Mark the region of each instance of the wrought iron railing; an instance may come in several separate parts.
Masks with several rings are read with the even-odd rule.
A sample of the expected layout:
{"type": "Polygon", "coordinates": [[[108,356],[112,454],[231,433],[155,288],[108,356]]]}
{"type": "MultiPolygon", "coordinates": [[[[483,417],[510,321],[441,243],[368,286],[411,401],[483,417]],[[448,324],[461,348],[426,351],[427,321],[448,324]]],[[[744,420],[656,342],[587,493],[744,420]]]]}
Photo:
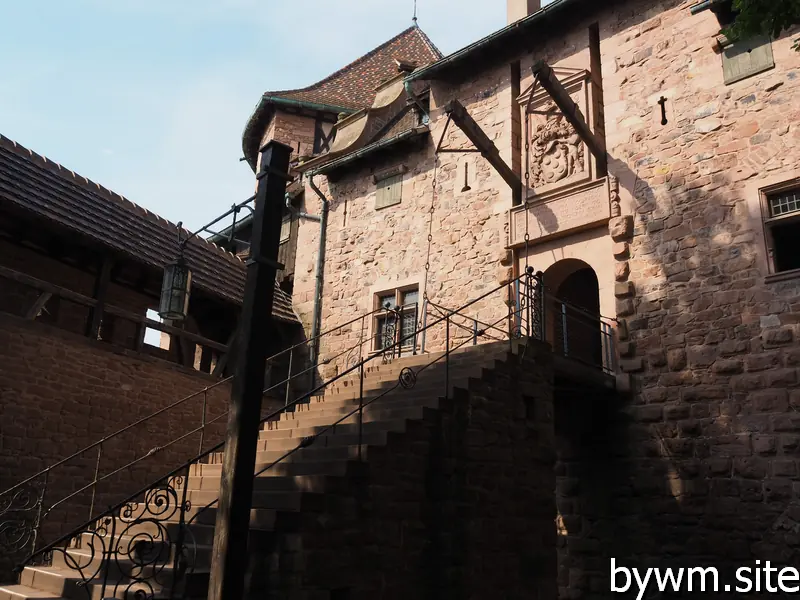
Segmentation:
{"type": "MultiPolygon", "coordinates": [[[[73,572],[80,586],[86,589],[88,597],[128,597],[132,594],[143,600],[168,595],[172,597],[191,595],[192,585],[202,586],[206,574],[197,557],[206,554],[210,541],[208,530],[197,530],[198,526],[214,524],[213,510],[217,500],[193,507],[193,494],[189,490],[189,478],[198,467],[207,464],[210,456],[223,450],[223,443],[218,443],[172,470],[168,474],[55,540],[35,550],[20,565],[56,564],[73,572]],[[205,535],[201,544],[197,536],[205,535]]],[[[497,287],[459,308],[433,320],[424,327],[398,339],[392,345],[365,354],[365,358],[264,416],[262,423],[273,420],[348,376],[355,375],[360,383],[358,404],[327,426],[304,438],[293,448],[260,469],[257,476],[282,464],[293,455],[313,445],[315,441],[357,414],[359,459],[363,443],[363,415],[366,408],[399,389],[407,390],[415,386],[418,378],[437,364],[443,364],[444,371],[432,379],[442,385],[443,398],[449,396],[452,382],[450,365],[452,353],[472,341],[470,337],[455,339],[453,321],[466,315],[466,310],[497,294],[509,308],[500,318],[486,325],[486,329],[505,332],[504,338],[511,342],[516,338],[535,334],[537,330],[533,318],[542,311],[536,306],[539,281],[532,273],[527,273],[511,283],[497,287]],[[372,361],[383,361],[386,355],[396,355],[421,333],[431,334],[443,329],[443,351],[430,355],[431,360],[419,367],[402,369],[396,383],[370,396],[364,395],[364,370],[372,361]],[[516,301],[514,291],[522,282],[522,302],[516,301]]],[[[35,535],[30,525],[27,532],[20,529],[18,535],[35,535]]],[[[21,580],[25,584],[27,571],[22,571],[21,580]]],[[[300,378],[304,373],[298,372],[293,377],[300,378]]]]}
{"type": "MultiPolygon", "coordinates": [[[[52,539],[84,520],[95,518],[97,506],[116,502],[170,465],[182,464],[188,457],[203,453],[209,443],[215,444],[222,439],[227,411],[227,388],[233,377],[227,377],[186,396],[97,440],[0,493],[0,567],[40,548],[42,537],[52,539]],[[163,427],[163,438],[148,428],[155,423],[163,427]],[[152,474],[132,480],[130,474],[133,470],[152,474]],[[143,439],[149,440],[144,449],[137,451],[143,439]],[[122,492],[110,492],[112,488],[122,488],[122,492]]],[[[283,397],[285,407],[292,409],[291,394],[314,389],[318,367],[336,361],[347,354],[350,364],[356,364],[374,349],[366,333],[368,320],[382,314],[392,317],[392,311],[380,308],[361,315],[279,352],[268,359],[267,372],[273,376],[264,389],[264,394],[283,397]],[[360,327],[361,335],[354,343],[318,362],[311,362],[309,349],[316,339],[333,335],[352,326],[360,327]],[[288,372],[274,376],[285,368],[288,372]]]]}

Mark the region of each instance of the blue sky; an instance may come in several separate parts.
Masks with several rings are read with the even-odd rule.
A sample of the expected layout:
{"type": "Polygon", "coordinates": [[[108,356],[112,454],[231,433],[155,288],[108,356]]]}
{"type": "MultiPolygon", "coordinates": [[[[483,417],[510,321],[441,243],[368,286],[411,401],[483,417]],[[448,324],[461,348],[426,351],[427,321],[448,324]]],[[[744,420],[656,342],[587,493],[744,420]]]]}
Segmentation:
{"type": "MultiPolygon", "coordinates": [[[[241,157],[241,131],[263,91],[310,85],[411,25],[413,0],[178,0],[0,0],[3,28],[0,38],[0,133],[172,220],[196,228],[252,193],[255,179],[241,157]]],[[[505,0],[419,0],[419,24],[443,52],[449,53],[505,25],[505,0]]]]}

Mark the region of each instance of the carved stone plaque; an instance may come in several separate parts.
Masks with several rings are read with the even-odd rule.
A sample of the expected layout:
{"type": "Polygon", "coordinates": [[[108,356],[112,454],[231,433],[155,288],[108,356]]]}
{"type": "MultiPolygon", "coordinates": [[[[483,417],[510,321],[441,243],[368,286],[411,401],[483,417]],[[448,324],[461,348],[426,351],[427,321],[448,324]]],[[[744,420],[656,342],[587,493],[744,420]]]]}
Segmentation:
{"type": "Polygon", "coordinates": [[[511,210],[510,218],[511,222],[510,246],[524,244],[526,231],[529,237],[529,242],[539,242],[545,239],[566,234],[608,221],[611,215],[609,197],[608,180],[605,178],[573,188],[570,192],[539,200],[529,201],[527,209],[527,228],[526,224],[526,208],[524,204],[511,210]]]}
{"type": "MultiPolygon", "coordinates": [[[[523,121],[528,120],[523,133],[527,147],[527,165],[529,186],[537,195],[572,184],[592,180],[592,157],[585,144],[546,92],[540,88],[527,90],[519,99],[523,121]]],[[[589,125],[593,125],[592,115],[587,111],[590,106],[587,83],[588,74],[585,70],[564,69],[555,69],[557,75],[589,125]]]]}

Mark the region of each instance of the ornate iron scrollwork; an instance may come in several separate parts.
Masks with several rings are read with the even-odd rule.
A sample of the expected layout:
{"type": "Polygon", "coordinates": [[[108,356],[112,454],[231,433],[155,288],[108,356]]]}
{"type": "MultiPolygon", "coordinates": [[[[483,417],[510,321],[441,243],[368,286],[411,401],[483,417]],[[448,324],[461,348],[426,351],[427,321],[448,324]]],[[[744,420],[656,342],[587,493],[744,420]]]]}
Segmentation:
{"type": "Polygon", "coordinates": [[[117,597],[127,600],[153,600],[157,597],[175,597],[186,582],[185,577],[194,570],[197,553],[194,537],[186,521],[186,515],[191,509],[191,503],[187,498],[188,468],[186,474],[172,476],[146,491],[138,498],[127,502],[111,514],[106,514],[75,533],[67,542],[29,558],[28,564],[39,561],[53,565],[53,554],[60,554],[63,569],[74,572],[79,578],[77,585],[85,589],[89,600],[94,597],[117,597]]]}
{"type": "Polygon", "coordinates": [[[401,370],[399,377],[399,382],[401,386],[405,389],[409,389],[413,388],[416,384],[417,380],[417,376],[415,372],[410,368],[406,367],[401,370]]]}
{"type": "Polygon", "coordinates": [[[43,497],[44,489],[32,484],[20,487],[0,497],[0,546],[3,550],[3,558],[12,560],[21,558],[32,551],[35,544],[43,497]]]}

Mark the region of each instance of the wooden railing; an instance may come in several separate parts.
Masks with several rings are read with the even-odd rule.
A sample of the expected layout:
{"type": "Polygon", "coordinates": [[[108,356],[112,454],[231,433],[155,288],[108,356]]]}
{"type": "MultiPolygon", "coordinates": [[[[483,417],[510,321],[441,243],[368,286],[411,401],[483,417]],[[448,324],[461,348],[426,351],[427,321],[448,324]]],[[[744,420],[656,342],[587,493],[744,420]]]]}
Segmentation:
{"type": "MultiPolygon", "coordinates": [[[[59,298],[88,309],[83,334],[87,337],[117,344],[139,352],[145,352],[200,371],[221,375],[226,362],[229,346],[183,329],[156,321],[126,309],[100,302],[96,299],[0,265],[0,278],[23,286],[39,293],[35,301],[28,307],[21,307],[13,313],[28,320],[37,320],[52,298],[59,298]],[[103,335],[103,327],[92,327],[90,323],[101,323],[110,316],[114,319],[119,319],[134,324],[134,333],[132,341],[128,339],[120,340],[120,336],[110,336],[107,340],[103,335]],[[147,328],[170,335],[176,348],[171,352],[152,346],[145,347],[145,335],[147,328]],[[196,349],[199,345],[201,349],[199,360],[196,349]]],[[[0,297],[5,286],[0,283],[0,297]]]]}

